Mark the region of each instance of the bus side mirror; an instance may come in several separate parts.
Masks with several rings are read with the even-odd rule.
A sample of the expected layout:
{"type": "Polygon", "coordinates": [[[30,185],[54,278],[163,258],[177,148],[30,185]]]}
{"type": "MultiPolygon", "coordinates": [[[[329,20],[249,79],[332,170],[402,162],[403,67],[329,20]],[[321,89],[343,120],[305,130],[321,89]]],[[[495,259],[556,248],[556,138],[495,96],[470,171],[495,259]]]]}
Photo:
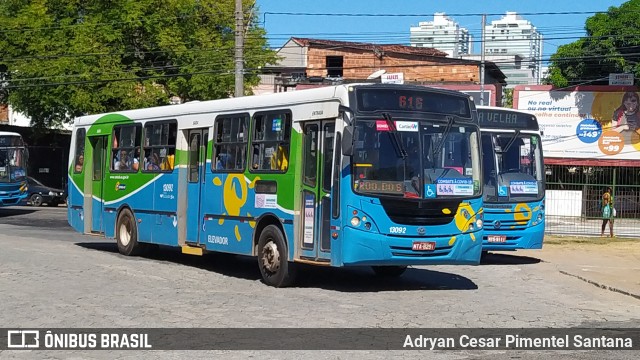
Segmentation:
{"type": "Polygon", "coordinates": [[[345,156],[352,156],[353,154],[353,131],[354,131],[352,126],[346,126],[343,131],[342,142],[341,146],[342,148],[342,154],[345,156]]]}

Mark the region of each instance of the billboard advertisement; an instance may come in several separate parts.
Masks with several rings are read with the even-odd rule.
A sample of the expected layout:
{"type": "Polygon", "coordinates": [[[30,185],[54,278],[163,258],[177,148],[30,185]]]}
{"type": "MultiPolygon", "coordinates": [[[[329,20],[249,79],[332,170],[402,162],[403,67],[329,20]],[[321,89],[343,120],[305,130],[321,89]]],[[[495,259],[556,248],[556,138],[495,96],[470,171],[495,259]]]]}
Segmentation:
{"type": "Polygon", "coordinates": [[[517,86],[514,91],[514,108],[530,112],[537,117],[540,127],[545,157],[556,158],[571,158],[605,160],[640,160],[640,92],[631,87],[609,86],[586,86],[568,90],[554,90],[549,86],[517,86]]]}

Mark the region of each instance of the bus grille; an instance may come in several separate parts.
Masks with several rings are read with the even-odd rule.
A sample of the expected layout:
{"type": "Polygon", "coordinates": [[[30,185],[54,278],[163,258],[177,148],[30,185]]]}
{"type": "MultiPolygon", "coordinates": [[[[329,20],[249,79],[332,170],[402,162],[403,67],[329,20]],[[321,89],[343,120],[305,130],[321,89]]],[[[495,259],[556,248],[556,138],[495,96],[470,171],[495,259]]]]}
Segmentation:
{"type": "Polygon", "coordinates": [[[494,220],[494,221],[485,218],[485,229],[500,231],[505,232],[512,231],[516,230],[517,231],[525,229],[528,227],[528,220],[523,224],[518,222],[514,220],[494,220]],[[495,226],[497,221],[500,221],[500,226],[496,229],[495,226]]]}
{"type": "Polygon", "coordinates": [[[426,200],[400,199],[380,199],[382,205],[386,213],[392,221],[398,224],[419,226],[442,225],[450,223],[453,219],[460,203],[459,200],[438,199],[426,200]],[[444,214],[442,210],[446,208],[450,209],[450,214],[444,214]]]}

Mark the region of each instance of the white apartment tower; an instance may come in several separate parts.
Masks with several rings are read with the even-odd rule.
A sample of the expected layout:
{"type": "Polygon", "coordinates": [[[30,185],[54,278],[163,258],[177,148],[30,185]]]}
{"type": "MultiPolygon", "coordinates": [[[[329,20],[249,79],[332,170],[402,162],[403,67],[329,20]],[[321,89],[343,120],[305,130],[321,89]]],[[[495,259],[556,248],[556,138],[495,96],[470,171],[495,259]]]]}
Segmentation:
{"type": "Polygon", "coordinates": [[[445,15],[445,13],[434,13],[434,21],[420,22],[417,27],[410,27],[410,45],[416,47],[427,47],[434,48],[447,53],[451,57],[457,58],[463,55],[468,54],[472,51],[471,42],[471,36],[466,28],[462,28],[455,22],[445,15]]]}
{"type": "Polygon", "coordinates": [[[503,71],[507,77],[507,81],[510,85],[525,84],[538,84],[541,77],[542,43],[543,37],[531,23],[520,16],[515,12],[506,12],[506,15],[499,20],[493,20],[490,24],[485,26],[485,55],[492,56],[510,56],[519,55],[522,59],[522,67],[520,73],[507,71],[513,69],[513,64],[497,63],[498,67],[505,68],[503,71]]]}

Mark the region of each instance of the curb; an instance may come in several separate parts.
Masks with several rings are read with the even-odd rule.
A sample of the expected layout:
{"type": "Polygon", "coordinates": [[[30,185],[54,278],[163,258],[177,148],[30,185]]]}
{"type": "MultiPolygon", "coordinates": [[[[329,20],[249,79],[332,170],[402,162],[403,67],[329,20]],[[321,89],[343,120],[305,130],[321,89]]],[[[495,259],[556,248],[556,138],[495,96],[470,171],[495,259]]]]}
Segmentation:
{"type": "Polygon", "coordinates": [[[636,299],[640,300],[640,295],[636,294],[607,285],[605,285],[578,275],[573,274],[562,270],[558,270],[561,274],[573,277],[603,289],[615,292],[632,297],[636,299]]]}

